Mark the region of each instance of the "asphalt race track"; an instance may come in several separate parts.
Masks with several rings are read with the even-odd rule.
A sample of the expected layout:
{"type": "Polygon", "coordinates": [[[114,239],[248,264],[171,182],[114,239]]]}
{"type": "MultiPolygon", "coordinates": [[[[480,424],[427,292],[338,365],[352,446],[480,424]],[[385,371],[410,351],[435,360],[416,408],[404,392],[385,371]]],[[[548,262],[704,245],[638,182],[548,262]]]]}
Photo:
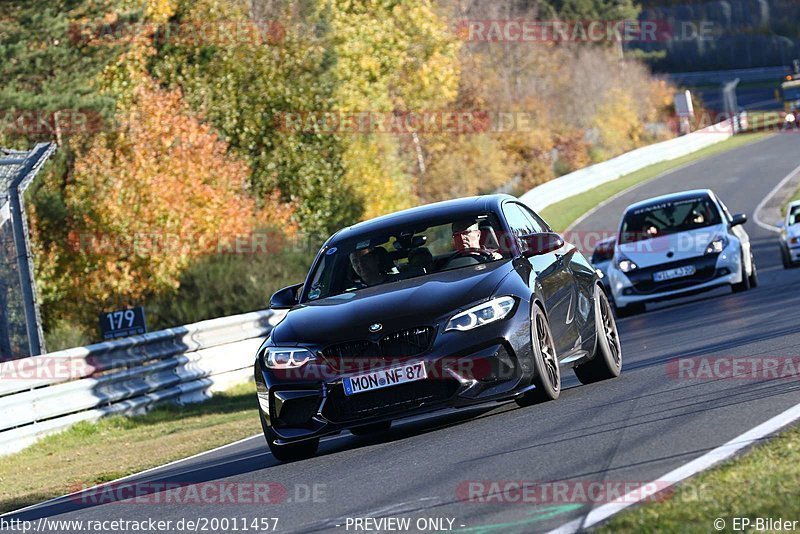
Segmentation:
{"type": "MultiPolygon", "coordinates": [[[[746,226],[753,242],[761,280],[758,289],[735,295],[724,289],[650,307],[647,313],[620,321],[625,364],[620,379],[581,387],[570,371],[566,375],[560,400],[522,410],[510,403],[398,421],[389,432],[370,439],[345,434],[323,440],[318,457],[288,465],[275,462],[261,436],[133,478],[134,482],[150,483],[275,483],[287,488],[287,498],[278,504],[198,504],[172,503],[100,504],[75,496],[44,504],[11,517],[23,519],[118,519],[279,518],[277,532],[355,532],[346,528],[346,518],[373,517],[420,518],[453,518],[452,529],[468,532],[539,532],[555,528],[587,513],[594,505],[584,502],[470,503],[459,490],[471,481],[620,481],[643,482],[652,481],[800,402],[800,380],[711,379],[704,380],[680,378],[670,374],[667,361],[686,356],[792,356],[800,352],[800,323],[797,319],[799,270],[782,270],[776,236],[750,221],[746,226]],[[316,486],[316,498],[306,498],[306,489],[316,486]]],[[[775,135],[747,146],[700,161],[626,193],[584,220],[578,231],[603,231],[616,229],[622,209],[631,202],[658,194],[700,187],[712,187],[733,212],[746,212],[750,218],[761,199],[800,163],[800,135],[775,135]]]]}

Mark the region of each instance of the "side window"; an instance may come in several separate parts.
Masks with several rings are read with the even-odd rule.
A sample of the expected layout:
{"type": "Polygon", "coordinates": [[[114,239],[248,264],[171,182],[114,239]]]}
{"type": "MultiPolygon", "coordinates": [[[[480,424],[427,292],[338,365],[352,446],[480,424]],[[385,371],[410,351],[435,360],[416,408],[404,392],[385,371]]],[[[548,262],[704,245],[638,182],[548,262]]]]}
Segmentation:
{"type": "Polygon", "coordinates": [[[533,224],[534,232],[545,232],[550,231],[549,226],[537,215],[531,210],[525,206],[520,205],[520,207],[533,224]]]}
{"type": "Polygon", "coordinates": [[[532,220],[522,209],[520,205],[513,203],[506,203],[503,207],[503,212],[514,235],[517,236],[525,235],[537,232],[532,220]]]}

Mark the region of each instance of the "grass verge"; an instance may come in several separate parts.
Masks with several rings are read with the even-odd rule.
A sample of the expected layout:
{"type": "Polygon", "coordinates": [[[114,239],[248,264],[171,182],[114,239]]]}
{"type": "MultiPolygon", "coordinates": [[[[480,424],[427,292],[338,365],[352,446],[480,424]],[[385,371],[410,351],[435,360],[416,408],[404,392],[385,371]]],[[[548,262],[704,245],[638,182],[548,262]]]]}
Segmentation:
{"type": "Polygon", "coordinates": [[[787,202],[783,209],[783,213],[785,214],[789,204],[796,201],[800,200],[800,188],[798,188],[794,193],[793,195],[787,202]]]}
{"type": "Polygon", "coordinates": [[[680,485],[669,499],[630,509],[613,518],[599,529],[600,532],[715,532],[714,520],[721,517],[725,522],[724,532],[732,532],[734,517],[764,518],[800,520],[800,500],[797,493],[800,482],[800,426],[783,433],[766,443],[756,446],[741,456],[702,473],[680,485]]]}
{"type": "Polygon", "coordinates": [[[759,133],[738,135],[688,155],[649,166],[598,187],[556,203],[542,210],[541,215],[556,231],[563,231],[579,217],[608,198],[633,186],[652,179],[663,173],[682,165],[696,161],[706,157],[737,148],[764,138],[767,134],[759,133]]]}
{"type": "Polygon", "coordinates": [[[182,406],[165,404],[142,416],[130,417],[116,416],[93,423],[79,423],[62,433],[50,436],[18,453],[0,458],[0,514],[93,485],[105,482],[189,456],[253,435],[261,431],[256,405],[255,386],[250,382],[216,394],[207,402],[182,406]]]}

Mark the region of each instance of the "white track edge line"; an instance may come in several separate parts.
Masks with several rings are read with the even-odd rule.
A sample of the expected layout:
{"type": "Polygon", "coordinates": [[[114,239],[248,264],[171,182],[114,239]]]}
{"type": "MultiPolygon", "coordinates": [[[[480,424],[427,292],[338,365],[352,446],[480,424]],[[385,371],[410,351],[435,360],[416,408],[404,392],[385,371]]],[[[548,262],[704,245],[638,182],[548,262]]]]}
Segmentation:
{"type": "Polygon", "coordinates": [[[756,224],[761,227],[767,230],[778,233],[781,231],[779,227],[763,222],[760,217],[760,213],[768,201],[784,187],[784,185],[794,178],[797,173],[800,172],[800,166],[798,166],[786,176],[763,198],[754,211],[753,217],[756,224]]]}

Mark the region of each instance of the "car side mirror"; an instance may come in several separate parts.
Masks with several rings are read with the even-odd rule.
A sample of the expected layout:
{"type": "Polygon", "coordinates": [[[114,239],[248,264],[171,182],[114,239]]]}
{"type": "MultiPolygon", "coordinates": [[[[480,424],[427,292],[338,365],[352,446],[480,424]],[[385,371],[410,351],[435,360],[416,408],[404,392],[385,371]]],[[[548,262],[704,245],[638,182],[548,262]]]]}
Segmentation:
{"type": "Polygon", "coordinates": [[[747,215],[742,213],[732,215],[731,226],[736,226],[741,225],[747,222],[747,215]]]}
{"type": "Polygon", "coordinates": [[[301,283],[283,288],[273,294],[270,300],[269,307],[274,310],[289,309],[295,306],[299,303],[299,291],[303,284],[301,283]]]}
{"type": "Polygon", "coordinates": [[[542,232],[521,236],[520,240],[523,246],[523,256],[529,257],[546,254],[562,248],[565,243],[564,239],[558,234],[553,232],[542,232]]]}

